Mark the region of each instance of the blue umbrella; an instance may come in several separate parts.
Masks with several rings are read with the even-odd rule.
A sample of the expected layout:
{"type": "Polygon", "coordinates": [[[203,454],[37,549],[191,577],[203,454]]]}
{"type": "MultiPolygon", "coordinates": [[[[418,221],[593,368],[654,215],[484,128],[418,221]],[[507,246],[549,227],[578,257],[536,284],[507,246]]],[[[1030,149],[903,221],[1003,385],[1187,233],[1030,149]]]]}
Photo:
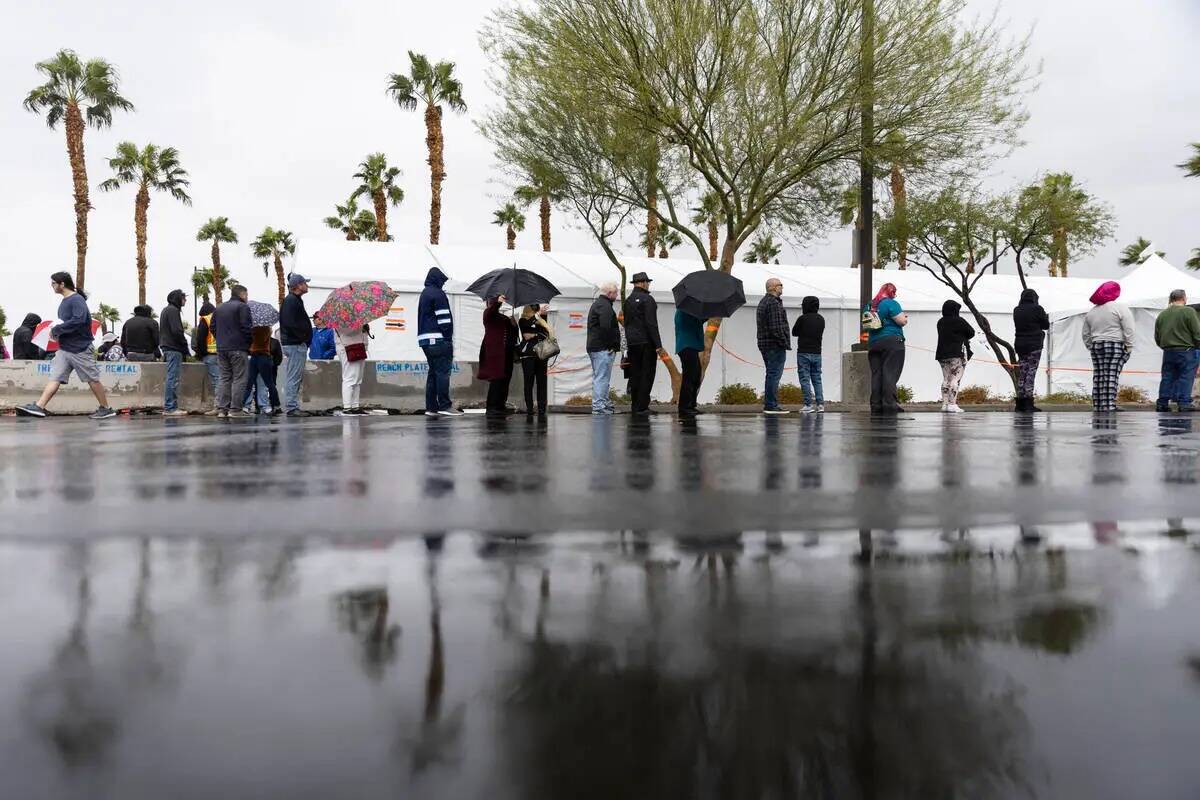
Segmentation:
{"type": "Polygon", "coordinates": [[[279,321],[279,313],[273,306],[262,302],[251,300],[248,304],[251,316],[252,325],[270,327],[279,321]]]}

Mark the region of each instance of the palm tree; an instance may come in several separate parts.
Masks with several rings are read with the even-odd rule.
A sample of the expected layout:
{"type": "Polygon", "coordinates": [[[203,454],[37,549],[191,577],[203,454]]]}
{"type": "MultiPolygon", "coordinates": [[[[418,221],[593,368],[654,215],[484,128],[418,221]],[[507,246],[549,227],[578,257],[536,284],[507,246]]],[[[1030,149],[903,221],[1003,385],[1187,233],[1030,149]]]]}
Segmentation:
{"type": "Polygon", "coordinates": [[[1193,150],[1193,154],[1191,158],[1177,165],[1180,168],[1184,170],[1187,177],[1200,177],[1200,142],[1190,144],[1193,150]]]}
{"type": "Polygon", "coordinates": [[[715,261],[718,257],[718,236],[719,226],[725,222],[725,218],[720,195],[716,192],[710,190],[702,196],[700,206],[692,209],[694,213],[691,219],[693,224],[705,226],[707,229],[710,261],[715,261]]]}
{"type": "Polygon", "coordinates": [[[238,240],[236,232],[229,226],[227,217],[215,217],[209,219],[199,230],[197,234],[197,241],[211,241],[211,252],[212,268],[209,273],[209,278],[215,297],[215,303],[219,306],[223,302],[222,292],[227,271],[221,264],[219,244],[224,243],[236,244],[238,240]]]}
{"type": "Polygon", "coordinates": [[[743,262],[748,263],[755,263],[768,264],[780,254],[781,248],[774,240],[770,234],[760,234],[753,242],[743,262]]]}
{"type": "Polygon", "coordinates": [[[544,252],[551,252],[551,231],[550,227],[551,205],[564,199],[565,180],[561,175],[542,162],[535,162],[528,171],[525,177],[525,183],[514,190],[514,198],[526,207],[535,202],[539,202],[542,247],[544,252]]]}
{"type": "Polygon", "coordinates": [[[36,69],[47,78],[46,82],[30,91],[22,104],[29,112],[45,113],[47,126],[54,130],[59,121],[65,121],[66,144],[72,176],[76,230],[77,263],[75,281],[77,288],[84,288],[87,245],[87,214],[91,208],[83,140],[85,125],[100,129],[111,126],[113,110],[133,111],[133,105],[119,93],[117,70],[110,64],[100,59],[83,60],[72,50],[62,49],[52,59],[37,63],[36,69]]]}
{"type": "MultiPolygon", "coordinates": [[[[1139,236],[1136,241],[1127,246],[1121,251],[1121,255],[1118,261],[1120,266],[1125,267],[1140,265],[1145,259],[1141,256],[1148,248],[1152,247],[1152,243],[1143,237],[1139,236]]],[[[1159,258],[1165,257],[1165,251],[1154,251],[1159,258]]]]}
{"type": "Polygon", "coordinates": [[[441,123],[443,104],[458,113],[465,112],[467,108],[462,96],[462,84],[453,76],[454,66],[452,62],[442,61],[432,65],[425,56],[409,51],[410,69],[408,76],[396,73],[389,76],[387,92],[402,109],[414,111],[422,102],[425,107],[426,140],[429,156],[431,191],[430,218],[430,244],[438,244],[440,235],[441,186],[446,176],[444,158],[444,140],[441,123]]]}
{"type": "Polygon", "coordinates": [[[515,249],[516,233],[524,229],[526,219],[514,203],[508,202],[494,213],[493,224],[506,227],[507,249],[511,250],[515,249]]]}
{"type": "Polygon", "coordinates": [[[1200,248],[1193,248],[1193,255],[1188,260],[1185,265],[1190,269],[1195,270],[1200,270],[1200,248]]]}
{"type": "MultiPolygon", "coordinates": [[[[364,211],[359,209],[356,197],[352,195],[345,204],[335,205],[335,214],[324,218],[324,224],[332,229],[341,231],[345,236],[347,241],[357,241],[360,237],[355,227],[355,219],[364,211]]],[[[374,218],[372,214],[372,220],[374,225],[374,218]]]]}
{"type": "Polygon", "coordinates": [[[373,201],[378,240],[387,241],[391,239],[387,231],[387,205],[398,206],[404,197],[403,190],[393,182],[400,174],[399,168],[389,167],[384,153],[376,153],[368,156],[360,165],[360,171],[352,176],[359,180],[360,184],[351,195],[351,199],[355,199],[361,195],[368,195],[373,201]]]}
{"type": "Polygon", "coordinates": [[[117,323],[120,322],[121,316],[119,310],[104,303],[99,303],[98,310],[92,313],[92,319],[100,323],[102,333],[108,333],[110,324],[112,325],[114,330],[117,323]]]}
{"type": "Polygon", "coordinates": [[[189,185],[187,173],[180,165],[177,151],[170,147],[160,149],[157,145],[149,144],[139,151],[134,143],[126,141],[118,144],[116,156],[109,159],[109,164],[114,173],[113,177],[102,182],[99,187],[102,191],[114,191],[126,185],[136,185],[134,223],[135,221],[136,262],[139,290],[139,304],[146,304],[145,288],[147,265],[145,250],[147,237],[147,217],[151,190],[168,192],[171,196],[189,206],[192,200],[185,190],[189,185]]]}
{"type": "Polygon", "coordinates": [[[660,225],[655,232],[655,241],[650,243],[648,233],[643,233],[639,241],[640,246],[646,248],[648,252],[653,253],[657,248],[657,257],[661,259],[669,259],[669,250],[682,245],[682,236],[673,229],[660,225]]]}
{"type": "Polygon", "coordinates": [[[192,276],[193,294],[194,298],[201,299],[206,302],[211,302],[210,291],[212,287],[211,281],[212,273],[211,268],[205,268],[195,267],[192,276]]]}
{"type": "MultiPolygon", "coordinates": [[[[850,184],[844,188],[838,200],[837,211],[840,224],[846,226],[853,224],[854,230],[854,240],[856,244],[860,239],[860,234],[862,227],[862,220],[860,210],[860,190],[856,184],[850,184]]],[[[850,267],[854,268],[858,266],[853,256],[850,267]]]]}
{"type": "Polygon", "coordinates": [[[352,220],[352,230],[357,238],[366,241],[381,241],[378,230],[376,218],[372,212],[364,209],[352,220]]]}
{"type": "Polygon", "coordinates": [[[1072,222],[1076,217],[1080,206],[1088,201],[1087,193],[1078,189],[1071,174],[1067,173],[1054,173],[1045,176],[1040,188],[1047,198],[1049,207],[1052,240],[1050,254],[1051,258],[1048,269],[1051,277],[1067,277],[1068,259],[1068,238],[1072,222]]]}
{"type": "Polygon", "coordinates": [[[267,273],[273,261],[277,280],[278,300],[281,307],[286,294],[285,277],[282,260],[286,256],[295,255],[295,244],[292,237],[292,233],[284,230],[276,230],[268,226],[263,231],[251,244],[253,256],[263,260],[264,277],[267,273]]]}

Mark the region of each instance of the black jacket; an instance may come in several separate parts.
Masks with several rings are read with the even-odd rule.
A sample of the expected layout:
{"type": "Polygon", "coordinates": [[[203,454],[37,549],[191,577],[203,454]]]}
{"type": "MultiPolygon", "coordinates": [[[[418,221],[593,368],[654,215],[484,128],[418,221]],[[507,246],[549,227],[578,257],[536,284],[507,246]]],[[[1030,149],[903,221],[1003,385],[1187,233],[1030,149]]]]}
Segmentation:
{"type": "Polygon", "coordinates": [[[1031,289],[1026,289],[1021,294],[1019,304],[1014,308],[1013,317],[1015,331],[1014,348],[1019,357],[1043,349],[1045,332],[1050,326],[1050,322],[1044,309],[1039,305],[1037,292],[1031,289]]]}
{"type": "Polygon", "coordinates": [[[286,345],[302,345],[307,346],[311,344],[313,327],[312,322],[306,311],[302,297],[293,293],[289,292],[284,299],[280,309],[279,332],[281,344],[286,345]]]}
{"type": "Polygon", "coordinates": [[[586,334],[586,352],[615,352],[620,350],[620,332],[616,313],[613,307],[613,301],[602,295],[596,298],[588,312],[586,334]]]}
{"type": "Polygon", "coordinates": [[[11,358],[16,359],[41,360],[45,359],[45,350],[32,344],[34,330],[42,321],[40,316],[30,312],[25,317],[21,325],[14,332],[11,358]]]}
{"type": "Polygon", "coordinates": [[[221,304],[214,312],[212,318],[212,326],[217,344],[218,352],[249,351],[252,333],[252,324],[250,311],[248,305],[237,297],[233,297],[221,304]]]}
{"type": "Polygon", "coordinates": [[[959,358],[965,358],[964,346],[975,334],[973,327],[964,319],[960,315],[961,305],[953,300],[948,300],[943,304],[942,315],[937,324],[937,331],[938,335],[935,356],[938,361],[959,358]]]}
{"type": "Polygon", "coordinates": [[[792,328],[792,336],[797,339],[797,352],[808,354],[822,354],[822,341],[825,324],[823,317],[818,313],[819,307],[819,299],[814,296],[805,296],[802,301],[802,313],[796,320],[792,328]]]}
{"type": "Polygon", "coordinates": [[[152,309],[146,305],[139,305],[134,308],[134,316],[124,323],[120,339],[121,346],[127,356],[132,353],[147,355],[160,356],[160,325],[152,316],[152,309]]]}
{"type": "Polygon", "coordinates": [[[283,353],[281,344],[276,338],[272,337],[269,342],[270,354],[273,365],[277,368],[283,363],[283,353]]]}
{"type": "Polygon", "coordinates": [[[160,349],[180,352],[186,357],[190,351],[181,315],[181,308],[185,297],[183,291],[175,290],[168,295],[168,303],[160,314],[160,349]]]}
{"type": "Polygon", "coordinates": [[[208,343],[209,327],[207,321],[203,318],[214,313],[216,307],[210,302],[206,301],[199,309],[199,317],[197,325],[193,332],[191,344],[195,358],[202,361],[208,354],[208,343]]]}
{"type": "Polygon", "coordinates": [[[663,346],[658,326],[656,301],[648,291],[636,286],[624,301],[623,310],[626,341],[629,346],[639,346],[650,345],[657,350],[663,346]]]}

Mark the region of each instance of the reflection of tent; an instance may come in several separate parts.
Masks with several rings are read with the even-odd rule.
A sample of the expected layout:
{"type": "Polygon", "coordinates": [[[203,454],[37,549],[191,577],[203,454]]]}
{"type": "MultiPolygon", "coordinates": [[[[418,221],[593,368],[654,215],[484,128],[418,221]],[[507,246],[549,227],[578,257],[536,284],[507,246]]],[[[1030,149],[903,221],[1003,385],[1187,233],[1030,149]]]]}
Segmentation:
{"type": "MultiPolygon", "coordinates": [[[[305,239],[298,245],[296,270],[310,279],[312,294],[305,300],[310,309],[318,308],[329,291],[350,281],[369,278],[385,280],[400,292],[391,314],[376,327],[371,357],[386,360],[424,361],[416,342],[416,304],[428,267],[438,266],[451,278],[446,286],[455,316],[455,356],[464,361],[475,361],[482,333],[482,301],[465,292],[466,285],[489,270],[512,265],[538,272],[563,292],[552,305],[552,321],[564,350],[552,373],[551,392],[555,402],[590,392],[590,369],[585,351],[586,315],[599,284],[619,278],[617,271],[603,255],[552,253],[480,247],[435,246],[305,239]]],[[[744,282],[748,304],[723,323],[700,399],[711,402],[719,386],[740,381],[759,387],[764,374],[755,336],[755,308],[768,277],[782,278],[789,319],[796,318],[803,295],[817,295],[827,322],[824,346],[825,395],[836,400],[841,393],[841,356],[859,336],[858,271],[850,268],[738,263],[733,272],[744,282]]],[[[898,285],[900,301],[913,318],[906,332],[909,348],[902,384],[911,387],[919,400],[936,400],[941,382],[940,368],[933,358],[941,306],[953,293],[921,268],[887,270],[875,275],[876,285],[888,280],[898,285]]],[[[1038,390],[1046,390],[1045,369],[1050,362],[1055,389],[1090,385],[1090,361],[1078,340],[1078,318],[1089,306],[1087,299],[1101,279],[1030,277],[1028,281],[1055,322],[1038,390]]],[[[1157,370],[1157,354],[1152,338],[1153,315],[1149,309],[1162,307],[1171,288],[1184,288],[1200,300],[1200,281],[1175,270],[1155,255],[1120,279],[1126,295],[1138,308],[1139,348],[1129,369],[1157,370]]],[[[629,256],[623,259],[629,274],[644,270],[653,278],[665,347],[674,350],[672,286],[684,275],[701,267],[696,261],[629,256]]],[[[1022,288],[1016,275],[984,275],[976,290],[975,301],[1001,336],[1012,339],[1011,311],[1022,288]]],[[[986,385],[1000,393],[1011,393],[1011,384],[980,335],[973,344],[976,357],[968,369],[965,383],[986,385]]],[[[657,398],[670,397],[669,378],[661,368],[654,393],[657,398]]],[[[1126,382],[1149,388],[1157,383],[1157,375],[1130,375],[1126,382]]],[[[783,382],[795,382],[794,366],[790,365],[783,382]]],[[[624,388],[617,372],[613,387],[624,388]]]]}

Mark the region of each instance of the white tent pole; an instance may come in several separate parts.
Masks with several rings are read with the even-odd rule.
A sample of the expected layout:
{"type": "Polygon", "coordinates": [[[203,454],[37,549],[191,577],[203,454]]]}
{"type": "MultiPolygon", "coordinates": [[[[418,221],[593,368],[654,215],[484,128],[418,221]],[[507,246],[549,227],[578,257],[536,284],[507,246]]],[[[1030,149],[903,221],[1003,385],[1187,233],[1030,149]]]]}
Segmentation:
{"type": "Polygon", "coordinates": [[[1052,371],[1053,354],[1052,341],[1052,332],[1053,326],[1047,330],[1046,352],[1047,354],[1047,372],[1046,379],[1047,395],[1053,394],[1052,371]]]}

